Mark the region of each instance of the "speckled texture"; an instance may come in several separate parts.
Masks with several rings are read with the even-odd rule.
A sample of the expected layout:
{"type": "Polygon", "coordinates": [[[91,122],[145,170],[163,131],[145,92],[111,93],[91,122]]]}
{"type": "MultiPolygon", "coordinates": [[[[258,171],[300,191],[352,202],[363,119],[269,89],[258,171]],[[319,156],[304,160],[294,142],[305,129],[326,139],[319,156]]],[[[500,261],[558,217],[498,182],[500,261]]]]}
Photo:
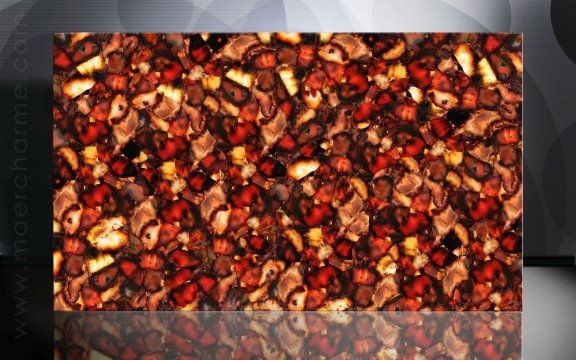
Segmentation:
{"type": "Polygon", "coordinates": [[[275,310],[520,310],[522,301],[522,128],[522,37],[514,34],[303,34],[293,33],[223,34],[56,34],[54,36],[54,248],[55,306],[57,310],[275,310]]]}

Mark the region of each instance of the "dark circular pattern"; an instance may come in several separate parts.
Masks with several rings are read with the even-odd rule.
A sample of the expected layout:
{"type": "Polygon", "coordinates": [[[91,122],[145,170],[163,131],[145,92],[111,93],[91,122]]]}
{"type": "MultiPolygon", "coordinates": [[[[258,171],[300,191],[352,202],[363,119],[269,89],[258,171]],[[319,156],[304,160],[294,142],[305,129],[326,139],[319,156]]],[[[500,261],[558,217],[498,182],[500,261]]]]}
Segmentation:
{"type": "Polygon", "coordinates": [[[572,62],[576,63],[576,39],[574,35],[576,32],[576,23],[573,18],[576,14],[576,2],[568,0],[551,0],[550,11],[550,18],[555,36],[560,46],[566,55],[570,58],[572,62]]]}

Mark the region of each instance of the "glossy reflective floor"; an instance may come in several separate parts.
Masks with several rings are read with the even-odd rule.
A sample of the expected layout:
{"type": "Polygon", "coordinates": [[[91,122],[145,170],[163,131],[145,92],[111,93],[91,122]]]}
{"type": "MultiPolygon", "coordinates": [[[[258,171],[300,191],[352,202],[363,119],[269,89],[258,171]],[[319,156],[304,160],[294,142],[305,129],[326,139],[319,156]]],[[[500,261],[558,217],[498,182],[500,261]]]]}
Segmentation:
{"type": "Polygon", "coordinates": [[[576,305],[573,300],[576,293],[576,268],[525,268],[524,313],[475,313],[371,312],[321,313],[311,312],[289,313],[198,313],[194,312],[82,313],[61,312],[55,314],[55,359],[75,358],[79,354],[89,355],[81,358],[172,359],[257,359],[261,358],[282,359],[296,358],[311,359],[352,359],[356,358],[399,359],[571,359],[576,348],[573,336],[576,330],[576,305]]]}
{"type": "Polygon", "coordinates": [[[560,360],[576,358],[576,267],[546,268],[542,267],[530,268],[524,268],[524,310],[522,314],[523,322],[523,359],[541,359],[560,360]]]}

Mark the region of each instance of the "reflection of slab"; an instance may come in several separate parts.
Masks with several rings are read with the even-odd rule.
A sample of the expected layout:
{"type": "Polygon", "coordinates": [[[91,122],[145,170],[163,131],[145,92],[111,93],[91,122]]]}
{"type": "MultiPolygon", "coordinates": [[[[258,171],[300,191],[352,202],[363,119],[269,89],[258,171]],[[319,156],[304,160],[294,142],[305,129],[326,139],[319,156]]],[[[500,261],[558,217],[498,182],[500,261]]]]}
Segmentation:
{"type": "Polygon", "coordinates": [[[472,358],[493,359],[519,359],[521,352],[521,313],[511,312],[456,313],[452,312],[275,312],[213,312],[209,313],[155,312],[124,313],[102,312],[57,312],[55,316],[56,330],[55,359],[63,359],[90,352],[90,358],[138,358],[146,353],[149,359],[182,358],[190,359],[203,358],[247,359],[262,358],[311,358],[315,356],[344,359],[361,358],[374,358],[395,359],[399,355],[407,355],[411,358],[435,358],[468,359],[472,358]]]}

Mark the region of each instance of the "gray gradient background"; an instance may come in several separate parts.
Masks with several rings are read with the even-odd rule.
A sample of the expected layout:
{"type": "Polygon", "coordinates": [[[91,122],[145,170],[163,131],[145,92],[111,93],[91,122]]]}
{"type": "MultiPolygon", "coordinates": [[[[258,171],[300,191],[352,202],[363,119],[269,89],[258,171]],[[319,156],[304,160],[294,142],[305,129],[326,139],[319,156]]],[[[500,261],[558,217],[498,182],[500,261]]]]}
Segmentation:
{"type": "MultiPolygon", "coordinates": [[[[7,94],[19,83],[35,89],[35,96],[27,99],[31,112],[37,112],[28,124],[31,138],[28,154],[31,167],[36,166],[46,174],[50,173],[50,139],[46,138],[50,123],[49,100],[52,68],[51,34],[55,32],[94,31],[140,32],[145,31],[203,31],[234,32],[264,30],[275,31],[407,32],[422,31],[524,32],[524,205],[524,251],[526,256],[572,255],[576,253],[576,193],[576,158],[568,155],[576,152],[576,121],[576,67],[570,57],[575,58],[576,47],[568,34],[568,40],[555,36],[554,29],[576,30],[572,16],[576,11],[568,0],[486,0],[482,1],[454,0],[411,0],[409,7],[402,1],[355,0],[276,1],[270,0],[226,1],[203,0],[81,1],[4,1],[0,7],[0,83],[7,94]],[[25,56],[28,66],[25,73],[15,72],[15,61],[25,56]],[[15,53],[15,44],[19,41],[28,45],[24,54],[15,53]],[[557,15],[551,17],[551,8],[557,15]]],[[[51,225],[48,177],[37,176],[29,184],[35,198],[44,200],[30,210],[30,218],[38,220],[37,226],[30,232],[32,238],[42,238],[51,225]]],[[[13,251],[9,224],[14,220],[10,206],[13,196],[12,172],[3,170],[0,174],[1,189],[0,228],[0,252],[5,255],[13,251]]],[[[10,135],[13,131],[13,105],[2,103],[2,113],[9,121],[0,122],[0,154],[15,153],[10,135]]],[[[50,252],[51,242],[34,239],[27,250],[31,256],[41,256],[50,252]]],[[[10,169],[9,157],[3,157],[0,163],[10,169]]]]}
{"type": "MultiPolygon", "coordinates": [[[[17,272],[27,280],[23,294],[27,300],[25,313],[0,322],[0,330],[9,332],[17,316],[27,324],[27,335],[11,344],[21,349],[21,359],[44,359],[45,350],[50,351],[52,338],[51,306],[42,302],[51,300],[51,228],[51,112],[52,36],[53,32],[98,31],[107,32],[176,31],[180,32],[213,31],[222,32],[261,31],[418,32],[423,31],[524,32],[524,254],[528,256],[575,255],[576,249],[576,200],[576,158],[570,155],[576,153],[576,40],[576,6],[569,0],[419,0],[415,1],[339,0],[250,0],[246,1],[222,0],[186,0],[98,1],[0,0],[0,256],[0,266],[5,256],[14,255],[16,237],[12,225],[15,220],[13,176],[14,139],[15,86],[27,86],[25,138],[29,141],[25,154],[28,178],[26,193],[28,231],[19,253],[28,261],[12,263],[1,277],[7,285],[0,288],[0,299],[12,301],[18,287],[13,274],[17,272]],[[19,58],[27,61],[26,72],[15,71],[15,63],[19,58]],[[18,54],[14,46],[26,42],[25,52],[18,54]]],[[[576,305],[575,268],[552,269],[529,268],[524,271],[525,282],[523,323],[524,327],[523,356],[527,359],[575,359],[576,305]]]]}

